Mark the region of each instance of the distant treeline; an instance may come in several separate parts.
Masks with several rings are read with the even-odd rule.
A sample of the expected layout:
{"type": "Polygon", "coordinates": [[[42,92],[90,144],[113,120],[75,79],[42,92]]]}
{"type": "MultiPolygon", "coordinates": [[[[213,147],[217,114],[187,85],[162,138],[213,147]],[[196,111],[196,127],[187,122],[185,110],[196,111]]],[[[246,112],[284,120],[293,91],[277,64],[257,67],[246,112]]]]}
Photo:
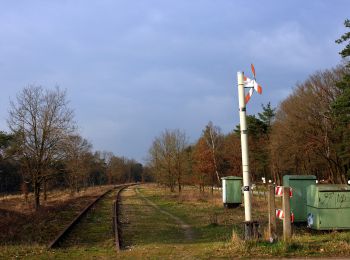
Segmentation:
{"type": "MultiPolygon", "coordinates": [[[[152,181],[151,176],[147,174],[147,169],[140,163],[132,159],[116,156],[108,152],[95,151],[95,152],[90,151],[84,155],[84,159],[81,166],[79,174],[72,176],[69,171],[72,169],[67,165],[68,161],[63,160],[56,163],[57,168],[51,168],[49,171],[53,173],[47,178],[46,187],[42,186],[42,190],[63,189],[69,188],[73,192],[78,192],[82,189],[91,186],[132,182],[147,182],[152,181]]],[[[2,146],[0,156],[0,195],[22,193],[26,188],[29,193],[33,191],[30,178],[26,173],[22,172],[21,163],[9,155],[4,156],[6,147],[8,149],[11,148],[2,146]]],[[[0,131],[1,146],[4,138],[12,138],[12,135],[0,131]]]]}
{"type": "MultiPolygon", "coordinates": [[[[249,115],[247,118],[249,145],[250,174],[253,181],[261,181],[261,176],[271,180],[277,184],[281,184],[283,175],[290,174],[311,174],[316,175],[318,179],[333,183],[346,183],[350,176],[350,66],[349,62],[350,50],[350,31],[342,36],[336,43],[347,43],[346,47],[340,54],[344,59],[342,64],[332,69],[316,72],[301,84],[297,84],[290,95],[279,104],[277,108],[272,108],[270,104],[262,105],[262,111],[256,115],[249,115]]],[[[209,122],[196,143],[189,144],[185,132],[178,130],[166,130],[155,139],[149,151],[149,161],[148,165],[155,179],[160,183],[167,185],[173,192],[177,187],[180,192],[183,184],[196,184],[202,191],[206,185],[219,185],[221,177],[229,175],[242,176],[240,136],[239,126],[227,135],[221,133],[220,128],[209,122]]],[[[350,28],[350,21],[346,19],[345,24],[346,28],[350,28]]]]}
{"type": "Polygon", "coordinates": [[[34,195],[34,208],[39,209],[41,198],[46,199],[47,191],[57,188],[69,188],[72,193],[78,192],[83,188],[96,185],[143,181],[151,180],[144,166],[134,160],[116,156],[108,152],[93,152],[91,144],[78,133],[72,111],[69,107],[66,97],[66,92],[61,90],[57,86],[54,90],[32,85],[24,88],[11,103],[9,111],[8,125],[11,133],[0,132],[0,193],[16,193],[22,191],[25,195],[32,191],[34,195]]]}

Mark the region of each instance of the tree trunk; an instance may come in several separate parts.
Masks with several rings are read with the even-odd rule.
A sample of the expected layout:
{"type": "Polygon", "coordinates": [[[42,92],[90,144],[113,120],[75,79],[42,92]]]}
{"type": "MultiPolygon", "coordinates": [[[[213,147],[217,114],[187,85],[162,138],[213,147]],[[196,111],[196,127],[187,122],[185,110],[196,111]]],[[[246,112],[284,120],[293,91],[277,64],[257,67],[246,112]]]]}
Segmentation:
{"type": "Polygon", "coordinates": [[[28,185],[25,181],[23,181],[21,187],[22,192],[24,196],[25,202],[27,205],[28,203],[28,196],[29,192],[28,185]]]}
{"type": "Polygon", "coordinates": [[[112,183],[112,174],[110,169],[108,172],[108,184],[111,185],[112,183]]]}
{"type": "Polygon", "coordinates": [[[179,177],[178,179],[178,190],[180,194],[182,190],[181,184],[181,181],[179,177]]]}
{"type": "Polygon", "coordinates": [[[34,205],[36,212],[40,207],[40,183],[36,181],[34,181],[34,205]]]}
{"type": "Polygon", "coordinates": [[[47,201],[47,180],[45,177],[44,182],[44,199],[43,197],[44,201],[47,201]]]}

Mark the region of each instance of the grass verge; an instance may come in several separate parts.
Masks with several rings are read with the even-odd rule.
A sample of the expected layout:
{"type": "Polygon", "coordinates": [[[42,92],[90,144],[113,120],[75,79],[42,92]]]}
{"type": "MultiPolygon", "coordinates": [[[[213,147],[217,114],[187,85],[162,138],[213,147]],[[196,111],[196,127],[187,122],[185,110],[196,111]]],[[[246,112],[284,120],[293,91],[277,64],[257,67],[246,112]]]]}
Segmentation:
{"type": "MultiPolygon", "coordinates": [[[[267,226],[267,202],[264,196],[254,196],[253,203],[253,216],[261,225],[260,230],[263,236],[260,241],[242,241],[242,223],[244,219],[244,210],[242,206],[235,209],[223,209],[220,192],[214,191],[214,195],[206,194],[201,194],[193,188],[188,187],[183,190],[182,194],[172,193],[165,189],[152,185],[148,185],[137,188],[144,196],[156,204],[162,209],[179,217],[192,226],[195,234],[195,239],[185,244],[181,243],[181,239],[170,243],[170,231],[162,230],[166,225],[170,225],[171,220],[167,221],[158,216],[156,210],[148,208],[142,200],[134,193],[125,194],[126,208],[129,213],[129,229],[136,233],[128,252],[123,253],[126,258],[150,257],[161,258],[187,258],[191,259],[227,258],[241,257],[246,258],[297,257],[324,257],[335,256],[344,257],[350,255],[350,232],[346,231],[340,232],[321,232],[311,231],[303,227],[294,227],[292,240],[288,243],[281,241],[271,244],[263,237],[267,226]],[[156,238],[149,236],[151,227],[158,230],[156,238]],[[144,238],[147,242],[143,243],[144,238]]],[[[278,220],[279,235],[282,236],[282,223],[278,220]]]]}

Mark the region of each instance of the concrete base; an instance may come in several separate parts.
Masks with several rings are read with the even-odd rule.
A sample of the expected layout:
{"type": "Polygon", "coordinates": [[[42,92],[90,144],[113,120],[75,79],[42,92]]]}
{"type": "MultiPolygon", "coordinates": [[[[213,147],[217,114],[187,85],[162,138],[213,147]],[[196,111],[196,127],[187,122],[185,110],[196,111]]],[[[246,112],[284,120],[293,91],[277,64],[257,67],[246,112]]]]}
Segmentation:
{"type": "Polygon", "coordinates": [[[256,240],[260,238],[261,236],[258,229],[259,229],[259,223],[256,221],[247,221],[243,223],[244,225],[244,240],[256,240]]]}
{"type": "Polygon", "coordinates": [[[224,207],[226,208],[230,208],[228,209],[232,208],[236,208],[240,206],[242,204],[240,203],[224,203],[224,207]]]}

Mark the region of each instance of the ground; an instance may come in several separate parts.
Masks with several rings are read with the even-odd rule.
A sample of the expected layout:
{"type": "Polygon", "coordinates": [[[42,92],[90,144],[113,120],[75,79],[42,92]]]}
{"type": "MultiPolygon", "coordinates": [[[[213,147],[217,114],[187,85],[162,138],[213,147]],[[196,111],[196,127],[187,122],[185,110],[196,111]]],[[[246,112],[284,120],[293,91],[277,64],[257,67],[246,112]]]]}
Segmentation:
{"type": "MultiPolygon", "coordinates": [[[[244,211],[243,206],[233,209],[225,209],[222,204],[220,191],[215,189],[212,195],[209,190],[201,194],[196,187],[185,186],[181,194],[171,193],[168,189],[152,184],[134,186],[127,189],[122,193],[120,211],[122,248],[119,252],[115,250],[112,231],[111,218],[111,210],[113,201],[116,196],[112,193],[94,207],[92,211],[73,231],[68,239],[59,249],[47,250],[48,239],[53,236],[42,231],[41,235],[30,235],[31,239],[26,239],[22,231],[19,235],[7,234],[1,234],[0,258],[51,259],[143,259],[147,258],[156,259],[202,259],[243,257],[248,258],[295,257],[350,257],[350,231],[327,231],[320,232],[312,231],[302,226],[293,228],[294,235],[290,243],[285,243],[281,241],[272,244],[268,242],[266,237],[267,211],[266,207],[267,201],[263,195],[253,197],[253,218],[260,222],[261,241],[247,242],[241,240],[244,211]]],[[[37,219],[35,223],[43,231],[48,224],[48,229],[55,233],[59,228],[53,228],[59,221],[50,222],[33,214],[32,219],[37,219]]],[[[6,203],[0,202],[0,212],[4,212],[3,205],[16,204],[15,200],[8,198],[6,203]]],[[[28,222],[26,228],[28,232],[38,229],[28,222]]],[[[83,196],[68,200],[78,202],[83,202],[83,196]]],[[[281,223],[279,222],[278,228],[281,236],[281,223]]],[[[57,208],[52,201],[53,212],[57,208]]],[[[22,223],[16,230],[24,228],[22,223]]],[[[14,220],[9,224],[16,225],[16,220],[14,220]]],[[[60,207],[65,204],[61,198],[60,207]]],[[[66,216],[70,210],[66,209],[66,216]]]]}

